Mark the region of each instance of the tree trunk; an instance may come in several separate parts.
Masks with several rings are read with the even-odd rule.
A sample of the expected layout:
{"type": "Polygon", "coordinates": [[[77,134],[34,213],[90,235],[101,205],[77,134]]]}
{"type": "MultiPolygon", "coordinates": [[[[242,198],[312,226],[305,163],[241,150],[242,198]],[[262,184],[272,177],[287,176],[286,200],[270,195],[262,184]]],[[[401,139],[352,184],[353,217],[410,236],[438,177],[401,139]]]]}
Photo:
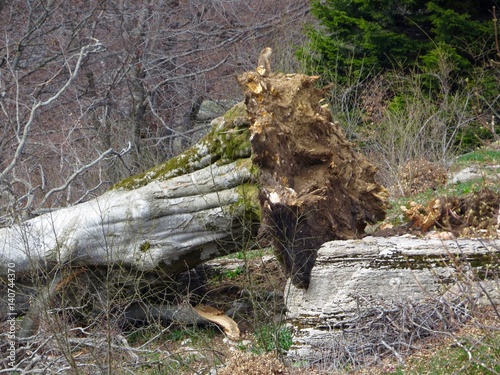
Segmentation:
{"type": "MultiPolygon", "coordinates": [[[[164,281],[211,258],[242,250],[242,245],[250,246],[259,226],[259,206],[251,166],[248,127],[242,119],[246,118],[244,104],[238,104],[223,117],[213,120],[213,130],[190,150],[144,173],[122,181],[100,197],[84,203],[45,214],[11,227],[0,229],[0,275],[5,278],[11,273],[15,273],[17,289],[22,289],[27,285],[49,285],[60,272],[71,275],[71,270],[98,270],[128,270],[120,282],[131,283],[129,275],[161,274],[164,281]]],[[[9,307],[7,302],[8,287],[2,287],[1,314],[6,317],[9,307]]],[[[27,301],[18,295],[17,312],[22,313],[27,301]]],[[[57,281],[49,294],[57,292],[63,286],[57,281]]],[[[52,296],[45,296],[43,300],[50,300],[52,296]]]]}
{"type": "Polygon", "coordinates": [[[307,363],[335,363],[345,367],[373,361],[397,352],[405,358],[422,337],[448,335],[467,321],[477,312],[490,310],[499,317],[500,287],[495,269],[500,255],[500,241],[492,239],[461,239],[450,240],[415,238],[401,236],[385,238],[368,236],[361,240],[350,240],[325,243],[318,252],[316,265],[312,271],[310,287],[306,292],[291,285],[285,289],[288,321],[294,326],[294,343],[288,354],[292,361],[303,361],[307,363]],[[397,350],[391,353],[387,345],[397,350]]]}
{"type": "Polygon", "coordinates": [[[6,275],[8,262],[16,263],[16,272],[20,275],[30,271],[35,264],[46,269],[58,264],[70,264],[76,266],[102,266],[114,263],[143,270],[153,270],[158,267],[173,274],[221,254],[235,251],[243,229],[236,218],[238,207],[243,200],[241,186],[251,180],[249,164],[233,162],[225,165],[212,165],[194,172],[164,181],[153,181],[142,187],[133,190],[115,189],[94,200],[37,217],[14,227],[1,229],[0,236],[4,249],[2,256],[1,273],[6,275]]]}
{"type": "MultiPolygon", "coordinates": [[[[0,275],[6,276],[15,269],[18,288],[40,284],[44,286],[37,297],[32,299],[32,308],[21,331],[25,337],[36,332],[38,317],[43,311],[43,307],[52,305],[62,290],[70,291],[77,306],[93,305],[88,301],[93,298],[103,311],[109,311],[113,305],[127,306],[139,302],[153,306],[157,302],[157,296],[147,301],[142,293],[159,285],[162,289],[174,276],[212,258],[251,246],[257,234],[261,219],[287,274],[297,287],[307,287],[317,250],[324,241],[361,236],[366,224],[382,219],[385,215],[388,192],[374,181],[375,168],[363,157],[354,152],[338,125],[332,122],[330,113],[318,104],[324,92],[313,87],[316,77],[276,74],[264,78],[253,71],[237,77],[245,90],[245,105],[240,103],[212,123],[213,131],[190,150],[142,174],[123,180],[105,194],[88,202],[40,216],[12,227],[0,229],[0,275]],[[81,282],[71,286],[76,278],[81,282]],[[83,287],[83,293],[74,292],[83,287]]],[[[12,307],[0,300],[0,310],[8,312],[12,307]]],[[[8,295],[8,287],[0,292],[8,295]]],[[[28,305],[27,299],[19,305],[28,305]]]]}

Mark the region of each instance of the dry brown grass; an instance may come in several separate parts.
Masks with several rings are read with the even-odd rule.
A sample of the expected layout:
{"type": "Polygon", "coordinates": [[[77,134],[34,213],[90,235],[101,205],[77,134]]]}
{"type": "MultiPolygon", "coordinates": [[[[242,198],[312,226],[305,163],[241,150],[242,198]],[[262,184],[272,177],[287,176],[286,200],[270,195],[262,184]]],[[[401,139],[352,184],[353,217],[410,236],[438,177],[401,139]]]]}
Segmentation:
{"type": "Polygon", "coordinates": [[[266,353],[261,355],[257,355],[252,353],[239,351],[241,352],[234,352],[234,354],[227,362],[226,366],[217,373],[220,375],[275,375],[288,374],[285,366],[279,360],[274,353],[266,353]]]}
{"type": "Polygon", "coordinates": [[[448,177],[446,169],[436,163],[432,163],[423,159],[407,162],[399,171],[398,176],[403,192],[405,196],[418,194],[430,189],[436,190],[438,188],[443,186],[447,181],[448,177]]]}

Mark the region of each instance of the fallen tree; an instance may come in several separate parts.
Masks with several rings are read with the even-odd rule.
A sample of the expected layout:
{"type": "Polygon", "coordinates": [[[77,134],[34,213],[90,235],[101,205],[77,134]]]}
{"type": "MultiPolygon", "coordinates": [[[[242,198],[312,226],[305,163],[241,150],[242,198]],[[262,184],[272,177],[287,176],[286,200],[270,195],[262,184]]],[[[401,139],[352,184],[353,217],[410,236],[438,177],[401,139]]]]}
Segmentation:
{"type": "Polygon", "coordinates": [[[2,245],[0,275],[7,275],[7,263],[15,263],[16,273],[21,276],[34,268],[48,269],[58,264],[105,266],[114,263],[143,270],[153,270],[160,266],[162,271],[174,274],[221,254],[235,251],[243,233],[258,222],[258,207],[254,206],[252,200],[256,192],[252,185],[250,150],[230,151],[216,148],[222,147],[221,138],[231,137],[231,130],[241,135],[246,129],[231,129],[223,117],[212,133],[199,144],[180,156],[141,175],[122,181],[105,194],[93,200],[74,206],[49,213],[8,228],[0,228],[0,241],[2,245]],[[225,152],[237,152],[229,159],[225,152]]]}
{"type": "MultiPolygon", "coordinates": [[[[262,76],[255,72],[247,72],[237,78],[245,91],[245,103],[238,104],[221,118],[214,120],[211,133],[185,153],[140,175],[124,180],[100,197],[82,204],[52,212],[8,228],[0,229],[0,274],[6,282],[7,276],[14,268],[18,286],[29,296],[18,295],[14,309],[15,314],[29,313],[24,320],[20,335],[25,338],[35,333],[43,310],[62,302],[55,297],[66,291],[65,303],[92,311],[91,315],[118,305],[126,316],[127,308],[147,320],[150,311],[156,311],[159,318],[171,315],[169,308],[163,311],[157,305],[166,301],[163,293],[149,293],[154,289],[165,289],[176,275],[212,258],[253,246],[261,221],[289,277],[296,286],[307,288],[317,249],[328,240],[355,238],[362,235],[366,224],[384,218],[388,192],[374,180],[376,169],[347,142],[339,125],[333,122],[329,111],[319,104],[325,91],[314,87],[317,77],[277,74],[262,76]],[[36,297],[30,296],[29,288],[39,291],[36,297]],[[137,302],[146,307],[137,309],[137,302]]],[[[13,307],[3,298],[1,309],[6,317],[13,307]]],[[[1,289],[4,297],[9,290],[7,281],[1,289]]]]}
{"type": "MultiPolygon", "coordinates": [[[[2,317],[22,314],[31,309],[20,332],[23,337],[29,336],[35,332],[41,312],[55,296],[70,288],[76,288],[74,279],[84,280],[92,295],[101,293],[97,285],[107,282],[106,289],[112,282],[122,298],[134,296],[130,303],[141,299],[140,290],[170,284],[176,275],[212,258],[241,250],[243,244],[248,248],[256,234],[259,222],[259,209],[250,156],[248,127],[244,105],[238,104],[224,116],[213,121],[212,131],[195,146],[177,157],[144,173],[122,181],[99,198],[71,207],[58,210],[0,230],[0,275],[2,279],[0,309],[2,317]],[[8,304],[9,282],[15,274],[16,300],[8,304]],[[38,298],[33,295],[38,290],[38,298]]],[[[83,306],[89,303],[82,298],[89,295],[83,291],[71,300],[66,299],[66,303],[83,306]]]]}

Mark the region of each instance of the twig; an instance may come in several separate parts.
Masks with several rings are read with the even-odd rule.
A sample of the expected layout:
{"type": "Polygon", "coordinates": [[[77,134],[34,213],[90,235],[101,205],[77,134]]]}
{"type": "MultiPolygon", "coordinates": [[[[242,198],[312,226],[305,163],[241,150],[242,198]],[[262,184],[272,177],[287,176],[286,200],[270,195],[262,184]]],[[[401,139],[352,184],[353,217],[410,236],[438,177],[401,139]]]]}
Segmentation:
{"type": "Polygon", "coordinates": [[[400,364],[404,364],[404,361],[402,357],[393,347],[389,345],[382,339],[381,341],[380,339],[380,343],[388,349],[395,355],[398,360],[398,361],[400,364]]]}

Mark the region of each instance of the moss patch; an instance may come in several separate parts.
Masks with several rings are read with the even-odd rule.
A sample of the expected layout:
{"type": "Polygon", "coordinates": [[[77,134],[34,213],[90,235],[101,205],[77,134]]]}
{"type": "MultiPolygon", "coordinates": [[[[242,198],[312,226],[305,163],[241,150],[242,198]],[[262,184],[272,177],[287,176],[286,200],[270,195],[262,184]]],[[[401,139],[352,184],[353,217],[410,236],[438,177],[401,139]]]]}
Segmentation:
{"type": "Polygon", "coordinates": [[[111,189],[119,189],[132,190],[146,185],[152,181],[156,180],[163,181],[173,177],[189,173],[206,167],[212,163],[224,164],[228,164],[242,158],[247,158],[251,155],[246,109],[244,103],[238,103],[223,116],[212,121],[212,129],[203,139],[191,148],[179,155],[142,173],[126,178],[114,185],[111,189]]]}
{"type": "Polygon", "coordinates": [[[151,247],[151,246],[150,242],[146,241],[142,243],[139,248],[141,252],[147,252],[151,247]]]}

